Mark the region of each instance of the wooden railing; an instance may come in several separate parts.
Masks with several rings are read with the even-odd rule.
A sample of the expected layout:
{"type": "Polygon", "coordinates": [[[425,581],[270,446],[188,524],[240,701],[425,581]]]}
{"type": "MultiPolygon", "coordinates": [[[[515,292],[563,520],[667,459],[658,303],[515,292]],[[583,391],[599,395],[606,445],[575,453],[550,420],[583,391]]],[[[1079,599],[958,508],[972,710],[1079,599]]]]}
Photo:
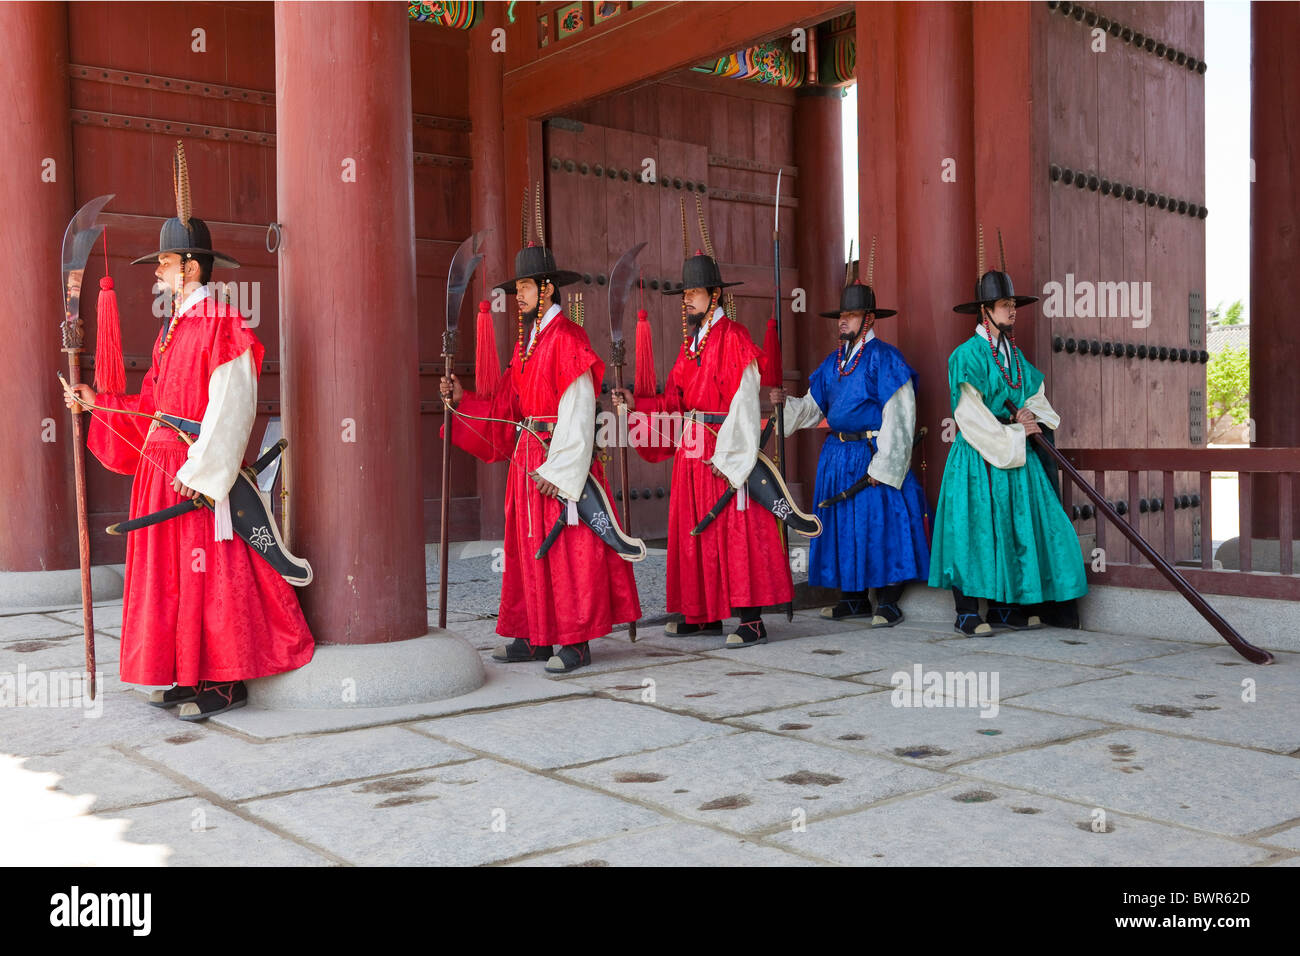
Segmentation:
{"type": "MultiPolygon", "coordinates": [[[[1124,513],[1124,518],[1201,593],[1300,600],[1300,579],[1293,566],[1295,478],[1300,472],[1300,448],[1254,448],[1232,449],[1061,449],[1068,460],[1124,513]],[[1237,473],[1240,568],[1215,569],[1212,526],[1212,473],[1237,473]],[[1279,542],[1279,570],[1254,571],[1252,561],[1252,522],[1257,480],[1277,481],[1277,522],[1275,531],[1257,536],[1279,542]],[[1200,511],[1200,554],[1178,554],[1178,513],[1200,511]],[[1142,497],[1143,473],[1158,473],[1162,479],[1142,497]],[[1115,475],[1127,475],[1126,497],[1115,495],[1115,475]],[[1191,490],[1174,478],[1179,473],[1191,473],[1191,490]]],[[[1095,520],[1096,545],[1105,559],[1105,571],[1089,569],[1089,579],[1098,584],[1167,590],[1167,581],[1139,555],[1134,547],[1086,504],[1087,498],[1066,478],[1062,490],[1063,505],[1083,532],[1088,521],[1095,520]]]]}

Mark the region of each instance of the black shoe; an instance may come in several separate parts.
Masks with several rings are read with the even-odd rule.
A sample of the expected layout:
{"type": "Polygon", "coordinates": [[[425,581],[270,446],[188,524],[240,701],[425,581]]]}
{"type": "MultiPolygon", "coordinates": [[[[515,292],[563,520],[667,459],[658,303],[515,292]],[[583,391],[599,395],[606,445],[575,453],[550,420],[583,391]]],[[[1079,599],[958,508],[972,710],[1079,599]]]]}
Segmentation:
{"type": "Polygon", "coordinates": [[[871,625],[872,629],[892,627],[900,623],[905,619],[903,613],[897,604],[886,603],[879,604],[872,619],[871,625]]]}
{"type": "Polygon", "coordinates": [[[728,636],[724,647],[729,648],[735,648],[753,646],[759,644],[766,644],[768,640],[767,634],[763,621],[759,620],[747,622],[743,621],[738,625],[737,630],[728,636]]]}
{"type": "Polygon", "coordinates": [[[203,681],[200,685],[198,694],[194,701],[182,705],[178,714],[180,720],[193,721],[202,721],[219,714],[245,706],[247,702],[247,691],[243,681],[223,682],[215,682],[203,681]]]}
{"type": "Polygon", "coordinates": [[[1062,602],[1046,602],[1042,605],[1040,615],[1046,626],[1068,629],[1079,629],[1081,624],[1075,599],[1062,602]]]}
{"type": "Polygon", "coordinates": [[[537,661],[547,660],[551,657],[552,647],[547,645],[532,645],[525,638],[515,638],[510,643],[498,646],[491,655],[493,660],[507,663],[537,661]]]}
{"type": "Polygon", "coordinates": [[[835,606],[821,608],[820,617],[829,620],[836,620],[868,617],[872,614],[870,602],[865,597],[860,599],[841,599],[835,606]]]}
{"type": "Polygon", "coordinates": [[[1036,615],[1027,615],[1022,608],[990,605],[988,612],[988,625],[997,630],[1011,630],[1015,631],[1040,628],[1042,624],[1041,619],[1036,615]]]}
{"type": "Polygon", "coordinates": [[[562,646],[557,654],[551,656],[546,665],[545,670],[551,673],[565,673],[591,664],[591,653],[588,641],[580,643],[562,646]]]}
{"type": "Polygon", "coordinates": [[[954,627],[957,632],[967,637],[981,637],[990,636],[994,630],[986,623],[982,621],[977,613],[964,613],[957,616],[954,627]]]}
{"type": "Polygon", "coordinates": [[[176,685],[166,690],[156,690],[151,692],[148,703],[153,706],[161,708],[167,708],[194,701],[198,695],[198,688],[193,686],[176,685]]]}
{"type": "Polygon", "coordinates": [[[704,623],[690,623],[673,621],[665,625],[665,634],[672,636],[683,636],[714,633],[719,634],[723,633],[723,625],[721,621],[715,621],[704,623]]]}

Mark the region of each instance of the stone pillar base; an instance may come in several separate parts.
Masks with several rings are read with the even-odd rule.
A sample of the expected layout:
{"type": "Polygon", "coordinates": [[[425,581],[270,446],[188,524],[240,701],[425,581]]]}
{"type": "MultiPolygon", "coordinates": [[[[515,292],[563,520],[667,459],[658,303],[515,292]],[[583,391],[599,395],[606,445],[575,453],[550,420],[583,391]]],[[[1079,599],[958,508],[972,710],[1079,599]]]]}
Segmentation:
{"type": "MultiPolygon", "coordinates": [[[[0,571],[0,614],[30,613],[80,608],[82,604],[80,568],[62,570],[38,571],[0,571]]],[[[120,601],[123,595],[124,581],[124,565],[106,565],[91,567],[93,603],[120,601]]]]}

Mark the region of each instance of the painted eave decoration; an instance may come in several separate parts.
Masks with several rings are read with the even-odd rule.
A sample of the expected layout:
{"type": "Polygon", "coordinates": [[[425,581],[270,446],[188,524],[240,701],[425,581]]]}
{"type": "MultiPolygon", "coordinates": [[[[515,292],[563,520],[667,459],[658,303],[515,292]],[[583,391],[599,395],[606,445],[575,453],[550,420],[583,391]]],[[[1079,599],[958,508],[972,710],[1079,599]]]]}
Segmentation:
{"type": "Polygon", "coordinates": [[[483,2],[455,2],[455,0],[434,0],[434,2],[408,2],[408,11],[410,19],[417,21],[430,22],[455,29],[468,30],[477,24],[483,17],[483,2]]]}

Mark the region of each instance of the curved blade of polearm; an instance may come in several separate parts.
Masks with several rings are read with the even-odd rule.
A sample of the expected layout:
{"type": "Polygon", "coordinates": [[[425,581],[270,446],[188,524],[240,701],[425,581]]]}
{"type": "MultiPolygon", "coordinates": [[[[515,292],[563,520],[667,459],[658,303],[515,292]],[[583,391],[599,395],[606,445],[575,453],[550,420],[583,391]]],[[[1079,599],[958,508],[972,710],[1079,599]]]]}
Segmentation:
{"type": "MultiPolygon", "coordinates": [[[[626,361],[626,345],[623,333],[623,317],[626,304],[637,277],[637,258],[648,243],[643,241],[625,252],[619,259],[611,271],[609,291],[609,316],[611,331],[611,363],[615,372],[615,387],[623,389],[623,368],[626,361]]],[[[630,497],[626,434],[626,409],[620,405],[620,423],[618,449],[619,467],[623,501],[623,528],[630,533],[630,497]]],[[[629,623],[629,635],[632,642],[636,641],[636,621],[629,623]]]]}
{"type": "MultiPolygon", "coordinates": [[[[456,349],[457,326],[463,299],[475,271],[484,257],[480,250],[490,229],[477,232],[462,242],[454,254],[449,269],[446,293],[446,322],[443,338],[444,375],[450,378],[456,349]]],[[[449,540],[448,533],[451,441],[452,425],[450,407],[445,405],[443,427],[443,451],[440,513],[439,628],[446,628],[449,540]]]]}
{"type": "MultiPolygon", "coordinates": [[[[98,197],[85,204],[75,215],[65,231],[61,259],[61,284],[63,291],[62,349],[68,356],[69,384],[75,387],[80,381],[80,356],[84,340],[83,327],[79,315],[82,281],[90,252],[103,231],[103,226],[97,222],[100,212],[115,195],[110,194],[98,197]]],[[[85,455],[81,416],[75,408],[72,413],[72,433],[83,613],[83,624],[87,688],[90,700],[96,697],[96,671],[93,619],[93,596],[91,587],[89,530],[86,498],[85,455]]]]}

